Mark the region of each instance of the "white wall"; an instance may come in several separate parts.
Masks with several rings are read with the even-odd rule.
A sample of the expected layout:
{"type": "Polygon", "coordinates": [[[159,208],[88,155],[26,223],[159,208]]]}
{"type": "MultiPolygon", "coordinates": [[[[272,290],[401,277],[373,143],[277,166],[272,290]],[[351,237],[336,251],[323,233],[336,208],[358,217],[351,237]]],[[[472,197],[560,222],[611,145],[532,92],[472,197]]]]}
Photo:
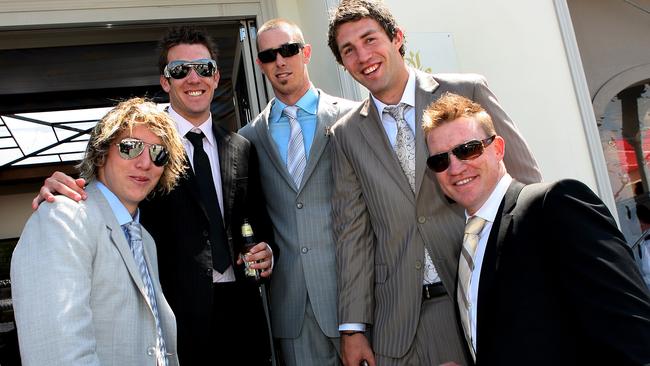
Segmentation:
{"type": "Polygon", "coordinates": [[[499,0],[489,1],[453,0],[409,1],[386,0],[387,5],[391,8],[408,35],[409,31],[420,31],[451,32],[453,36],[461,72],[475,72],[487,76],[490,86],[504,107],[516,122],[537,158],[546,181],[567,177],[579,178],[596,190],[595,179],[569,68],[553,4],[551,0],[543,1],[499,0]],[[416,13],[408,3],[418,4],[416,13]]]}

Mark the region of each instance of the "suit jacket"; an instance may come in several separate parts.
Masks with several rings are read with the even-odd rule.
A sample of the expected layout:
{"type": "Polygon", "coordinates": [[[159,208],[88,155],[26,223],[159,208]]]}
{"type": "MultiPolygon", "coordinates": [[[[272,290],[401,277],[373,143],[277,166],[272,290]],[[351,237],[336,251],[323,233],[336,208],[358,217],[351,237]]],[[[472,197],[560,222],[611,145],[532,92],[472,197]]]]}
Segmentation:
{"type": "MultiPolygon", "coordinates": [[[[415,109],[416,113],[416,165],[415,195],[411,190],[383,128],[375,104],[369,99],[333,127],[333,163],[335,187],[333,199],[333,222],[337,244],[339,299],[339,322],[371,323],[374,351],[390,357],[402,357],[408,350],[414,338],[420,314],[425,245],[431,254],[433,262],[448,293],[454,294],[464,215],[461,210],[449,204],[437,184],[433,173],[426,168],[427,148],[421,125],[423,109],[447,91],[463,95],[481,104],[493,118],[497,132],[509,142],[504,162],[513,175],[526,182],[539,181],[541,177],[535,161],[526,144],[507,114],[503,111],[481,76],[466,74],[431,75],[416,71],[415,109]]],[[[450,337],[450,342],[462,342],[456,337],[450,337]]]]}
{"type": "MultiPolygon", "coordinates": [[[[179,355],[182,363],[189,365],[202,364],[206,360],[213,359],[215,345],[211,333],[211,321],[213,305],[213,288],[211,244],[208,239],[209,221],[199,193],[197,180],[189,165],[177,186],[168,195],[158,195],[141,203],[141,221],[155,239],[157,244],[162,288],[177,318],[179,355]]],[[[213,131],[217,141],[223,194],[223,216],[233,265],[242,248],[241,227],[244,218],[248,218],[257,240],[271,242],[272,232],[259,186],[257,157],[249,141],[238,135],[226,130],[213,121],[213,131]]],[[[243,280],[242,266],[234,266],[237,281],[243,280]]],[[[257,286],[250,285],[250,291],[257,291],[257,286]]],[[[238,299],[221,299],[225,301],[238,301],[238,299]]],[[[279,254],[276,248],[273,255],[279,254]]]]}
{"type": "MultiPolygon", "coordinates": [[[[43,203],[27,222],[12,258],[11,273],[13,301],[21,355],[23,365],[156,365],[154,349],[157,337],[154,315],[138,268],[123,231],[104,196],[92,181],[87,188],[88,200],[77,203],[63,196],[57,196],[54,203],[43,203]]],[[[170,365],[177,365],[175,317],[162,293],[159,281],[155,245],[149,233],[143,230],[144,254],[153,283],[162,328],[170,365]]]]}
{"type": "Polygon", "coordinates": [[[624,238],[607,208],[597,196],[582,183],[570,179],[551,184],[536,184],[528,186],[522,191],[523,184],[514,181],[507,191],[493,225],[487,245],[480,276],[477,315],[477,365],[650,365],[650,295],[634,262],[624,238]]]}
{"type": "Polygon", "coordinates": [[[335,247],[331,224],[331,197],[333,188],[329,139],[329,131],[334,122],[352,108],[356,103],[328,95],[319,90],[320,95],[317,113],[317,127],[301,186],[296,188],[293,180],[279,154],[268,128],[268,118],[273,104],[272,100],[258,117],[239,132],[255,145],[260,161],[265,162],[260,167],[261,180],[265,182],[262,188],[265,196],[270,198],[266,203],[275,231],[276,243],[282,253],[282,257],[276,261],[271,282],[271,313],[274,337],[295,338],[300,334],[308,296],[318,324],[328,337],[339,337],[336,310],[336,272],[335,247]]]}

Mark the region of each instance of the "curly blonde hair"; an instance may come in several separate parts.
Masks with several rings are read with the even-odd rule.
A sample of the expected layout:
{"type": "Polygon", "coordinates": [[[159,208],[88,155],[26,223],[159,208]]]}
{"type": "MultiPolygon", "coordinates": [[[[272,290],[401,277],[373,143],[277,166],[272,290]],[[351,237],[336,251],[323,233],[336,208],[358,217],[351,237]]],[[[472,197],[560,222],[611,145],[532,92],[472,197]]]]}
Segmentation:
{"type": "Polygon", "coordinates": [[[121,133],[127,129],[130,133],[137,124],[142,124],[162,140],[162,144],[168,151],[169,159],[159,180],[153,192],[168,193],[174,188],[186,168],[186,155],[174,122],[165,111],[160,111],[154,103],[141,98],[133,98],[120,103],[103,117],[92,130],[83,160],[77,166],[81,177],[87,180],[95,179],[97,175],[97,168],[104,165],[110,147],[121,133]]]}

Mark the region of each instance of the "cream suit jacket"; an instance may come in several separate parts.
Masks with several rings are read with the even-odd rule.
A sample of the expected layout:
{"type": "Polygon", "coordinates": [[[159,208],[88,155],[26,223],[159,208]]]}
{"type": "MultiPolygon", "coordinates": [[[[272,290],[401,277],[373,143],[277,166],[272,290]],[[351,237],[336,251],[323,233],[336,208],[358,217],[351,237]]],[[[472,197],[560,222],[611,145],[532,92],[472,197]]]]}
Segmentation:
{"type": "MultiPolygon", "coordinates": [[[[344,117],[333,127],[333,169],[335,185],[333,200],[333,222],[337,246],[339,299],[338,306],[339,323],[365,323],[371,326],[374,352],[390,357],[400,358],[407,352],[413,341],[419,318],[423,283],[424,248],[427,247],[440,277],[450,297],[455,295],[457,267],[464,222],[463,210],[445,199],[435,180],[434,174],[426,168],[427,148],[421,125],[423,110],[446,91],[463,95],[481,104],[493,118],[498,134],[503,135],[507,143],[505,162],[509,172],[520,181],[527,182],[539,181],[541,176],[531,152],[511,120],[501,107],[481,76],[466,74],[431,75],[416,71],[415,109],[416,113],[416,183],[415,195],[411,190],[383,128],[375,105],[369,98],[357,109],[344,117]]],[[[465,341],[450,336],[448,341],[457,344],[465,341]]]]}
{"type": "MultiPolygon", "coordinates": [[[[55,203],[43,203],[27,222],[12,258],[11,273],[13,300],[22,362],[24,366],[39,365],[74,365],[155,366],[156,326],[151,306],[145,292],[144,284],[124,233],[104,196],[92,181],[87,188],[88,200],[77,203],[63,196],[57,196],[55,203]]],[[[170,366],[177,365],[175,318],[162,293],[158,279],[157,257],[154,242],[148,232],[143,229],[144,253],[153,282],[170,366]]]]}

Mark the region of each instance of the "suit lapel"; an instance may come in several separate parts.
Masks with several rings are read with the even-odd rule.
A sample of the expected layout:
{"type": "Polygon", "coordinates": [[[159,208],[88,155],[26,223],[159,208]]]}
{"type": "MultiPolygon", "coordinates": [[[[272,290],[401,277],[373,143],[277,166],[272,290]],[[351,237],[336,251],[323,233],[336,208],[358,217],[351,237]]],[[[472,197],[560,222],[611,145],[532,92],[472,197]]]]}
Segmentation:
{"type": "Polygon", "coordinates": [[[377,110],[370,96],[363,103],[360,113],[361,118],[357,125],[361,132],[364,136],[370,148],[375,154],[377,158],[384,166],[389,176],[393,179],[412,203],[416,201],[413,193],[410,188],[408,181],[400,165],[396,155],[387,137],[377,110]]]}
{"type": "Polygon", "coordinates": [[[262,113],[262,117],[252,126],[256,134],[258,135],[261,146],[255,146],[259,149],[263,149],[266,153],[272,163],[275,165],[276,169],[287,183],[287,185],[295,189],[295,184],[287,169],[286,165],[282,160],[276,145],[271,136],[269,130],[269,118],[274,99],[266,107],[262,113]]]}
{"type": "Polygon", "coordinates": [[[129,243],[127,241],[124,231],[117,221],[113,212],[108,202],[103,195],[97,188],[95,183],[91,182],[86,189],[89,195],[95,196],[100,209],[102,212],[106,222],[106,226],[109,237],[111,241],[118,251],[131,277],[146,303],[152,310],[152,304],[150,304],[148,296],[146,294],[145,286],[137,264],[130,249],[129,243]]]}
{"type": "Polygon", "coordinates": [[[431,75],[426,74],[415,71],[416,82],[415,101],[415,138],[416,142],[415,187],[416,197],[422,185],[426,170],[426,160],[429,155],[423,130],[421,129],[423,113],[425,109],[438,97],[435,92],[439,85],[431,75]]]}
{"type": "Polygon", "coordinates": [[[337,102],[330,100],[326,94],[318,90],[320,96],[319,99],[317,113],[317,123],[313,140],[303,178],[303,183],[299,189],[299,191],[304,187],[309,178],[314,171],[318,162],[320,161],[320,157],[323,153],[329,141],[329,128],[335,123],[339,116],[339,110],[337,107],[337,102]]]}
{"type": "Polygon", "coordinates": [[[493,224],[487,244],[481,268],[478,298],[477,319],[477,355],[480,355],[480,348],[481,340],[489,330],[500,325],[491,323],[492,315],[496,305],[494,302],[495,291],[493,289],[498,280],[500,259],[502,250],[507,239],[511,232],[511,228],[513,220],[513,211],[516,206],[518,196],[524,185],[514,180],[508,188],[499,208],[493,224]]]}
{"type": "Polygon", "coordinates": [[[227,230],[230,217],[230,213],[234,204],[235,194],[233,182],[234,178],[239,176],[238,171],[238,164],[237,157],[240,155],[237,150],[239,148],[231,143],[231,138],[227,132],[217,125],[217,123],[214,119],[212,126],[218,149],[220,168],[223,204],[223,214],[224,226],[227,230]]]}

